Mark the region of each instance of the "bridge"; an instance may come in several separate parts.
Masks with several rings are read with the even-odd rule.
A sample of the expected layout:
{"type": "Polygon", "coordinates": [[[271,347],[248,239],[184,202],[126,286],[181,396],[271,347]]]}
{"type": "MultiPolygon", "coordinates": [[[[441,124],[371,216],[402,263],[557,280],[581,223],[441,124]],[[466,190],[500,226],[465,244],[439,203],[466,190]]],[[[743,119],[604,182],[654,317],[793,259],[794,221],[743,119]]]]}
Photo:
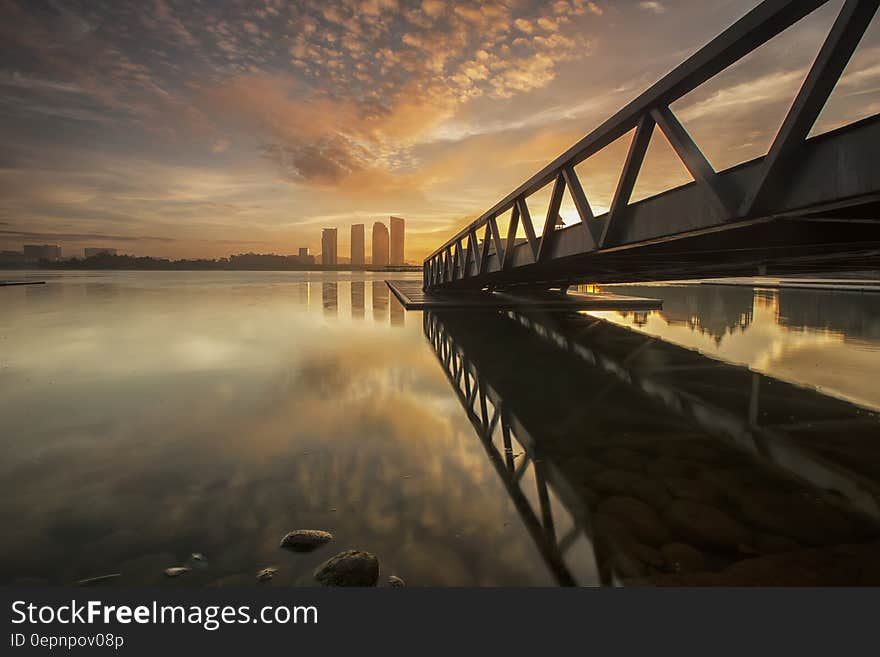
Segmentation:
{"type": "Polygon", "coordinates": [[[554,288],[581,282],[619,282],[868,269],[880,265],[880,114],[808,139],[808,135],[880,4],[880,0],[845,0],[766,155],[723,171],[715,170],[669,106],[824,4],[828,0],[766,0],[476,219],[431,254],[423,263],[424,290],[492,289],[519,286],[554,288]],[[694,181],[635,203],[630,199],[654,129],[662,131],[694,181]],[[574,167],[630,132],[634,132],[608,212],[595,215],[574,167]],[[529,207],[528,196],[552,184],[552,191],[543,227],[534,225],[529,207]],[[558,212],[567,189],[580,219],[571,226],[563,226],[558,212]],[[506,234],[500,231],[498,217],[511,212],[506,234]]]}

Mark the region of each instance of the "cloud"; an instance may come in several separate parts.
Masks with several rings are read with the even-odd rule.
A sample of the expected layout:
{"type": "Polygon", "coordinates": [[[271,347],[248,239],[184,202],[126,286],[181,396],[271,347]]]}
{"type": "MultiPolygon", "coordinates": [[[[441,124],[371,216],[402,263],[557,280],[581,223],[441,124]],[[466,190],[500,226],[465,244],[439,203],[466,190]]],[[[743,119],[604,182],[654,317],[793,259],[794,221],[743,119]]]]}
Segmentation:
{"type": "Polygon", "coordinates": [[[645,1],[639,2],[639,7],[644,10],[651,12],[655,14],[661,14],[666,12],[666,8],[661,2],[653,0],[645,1]]]}

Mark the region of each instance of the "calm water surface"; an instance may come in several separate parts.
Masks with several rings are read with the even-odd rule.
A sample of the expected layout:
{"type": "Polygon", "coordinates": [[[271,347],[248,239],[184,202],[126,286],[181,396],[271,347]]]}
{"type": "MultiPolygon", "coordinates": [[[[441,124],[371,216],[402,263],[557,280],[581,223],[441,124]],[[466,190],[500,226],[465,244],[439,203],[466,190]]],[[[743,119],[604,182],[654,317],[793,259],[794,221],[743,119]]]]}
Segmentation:
{"type": "Polygon", "coordinates": [[[880,296],[708,286],[667,286],[624,290],[665,299],[663,312],[538,315],[507,313],[405,313],[377,275],[276,272],[42,272],[47,285],[0,288],[0,524],[0,583],[59,584],[119,572],[118,584],[255,586],[257,570],[272,565],[280,570],[270,585],[311,585],[314,566],[344,548],[366,549],[378,555],[383,576],[398,574],[410,585],[526,585],[644,583],[862,583],[878,576],[879,394],[873,380],[880,364],[880,296]],[[298,527],[329,530],[337,540],[306,556],[278,549],[280,536],[298,527]],[[193,565],[193,572],[172,581],[162,571],[176,565],[193,565]],[[188,560],[194,551],[208,557],[203,564],[188,560]]]}

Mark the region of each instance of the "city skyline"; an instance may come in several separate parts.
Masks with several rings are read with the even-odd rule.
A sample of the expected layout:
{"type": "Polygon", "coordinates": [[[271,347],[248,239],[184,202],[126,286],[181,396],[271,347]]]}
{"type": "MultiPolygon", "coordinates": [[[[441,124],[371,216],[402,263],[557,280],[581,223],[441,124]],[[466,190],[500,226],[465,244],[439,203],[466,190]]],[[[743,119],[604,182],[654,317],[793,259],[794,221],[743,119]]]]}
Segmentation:
{"type": "MultiPolygon", "coordinates": [[[[7,2],[0,5],[0,136],[0,250],[23,243],[58,243],[68,252],[107,243],[131,253],[171,257],[217,257],[233,251],[291,252],[300,244],[319,249],[319,227],[400,214],[409,219],[406,259],[415,263],[755,5],[758,0],[625,2],[571,0],[537,3],[368,3],[363,11],[350,2],[284,4],[268,0],[215,9],[174,0],[157,0],[155,7],[128,3],[7,2]]],[[[823,7],[672,108],[718,170],[763,154],[840,4],[839,0],[823,7]]],[[[880,29],[873,25],[864,38],[813,131],[819,133],[878,111],[880,102],[880,29]]],[[[635,198],[687,181],[687,174],[660,137],[652,144],[635,198]]],[[[605,210],[627,147],[623,141],[612,145],[582,180],[595,211],[605,210]]],[[[573,218],[572,207],[561,208],[564,221],[573,218]]]]}

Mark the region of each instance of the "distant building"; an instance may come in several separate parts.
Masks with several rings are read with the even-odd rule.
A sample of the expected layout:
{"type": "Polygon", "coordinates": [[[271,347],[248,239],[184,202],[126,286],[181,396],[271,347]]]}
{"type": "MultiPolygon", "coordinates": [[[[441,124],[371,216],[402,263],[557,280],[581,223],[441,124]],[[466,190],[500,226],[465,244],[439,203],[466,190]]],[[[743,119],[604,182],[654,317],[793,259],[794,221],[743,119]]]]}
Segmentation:
{"type": "Polygon", "coordinates": [[[353,265],[361,265],[365,264],[365,235],[364,224],[355,224],[351,226],[351,254],[350,263],[353,265]]]}
{"type": "Polygon", "coordinates": [[[85,247],[84,250],[84,256],[87,258],[103,254],[117,256],[117,248],[101,247],[85,247]]]}
{"type": "Polygon", "coordinates": [[[301,258],[308,258],[309,256],[309,247],[299,247],[298,252],[298,256],[301,258]]]}
{"type": "Polygon", "coordinates": [[[336,265],[338,260],[337,255],[337,228],[326,228],[322,230],[322,265],[336,265]]]}
{"type": "Polygon", "coordinates": [[[389,234],[385,225],[381,222],[375,222],[373,226],[372,239],[372,264],[375,266],[385,266],[389,264],[389,234]]]}
{"type": "Polygon", "coordinates": [[[390,217],[390,265],[404,265],[404,260],[405,224],[405,219],[397,217],[390,217]]]}
{"type": "Polygon", "coordinates": [[[56,261],[61,259],[61,247],[57,245],[24,245],[23,249],[23,253],[25,260],[34,262],[42,260],[51,261],[56,261]]]}

